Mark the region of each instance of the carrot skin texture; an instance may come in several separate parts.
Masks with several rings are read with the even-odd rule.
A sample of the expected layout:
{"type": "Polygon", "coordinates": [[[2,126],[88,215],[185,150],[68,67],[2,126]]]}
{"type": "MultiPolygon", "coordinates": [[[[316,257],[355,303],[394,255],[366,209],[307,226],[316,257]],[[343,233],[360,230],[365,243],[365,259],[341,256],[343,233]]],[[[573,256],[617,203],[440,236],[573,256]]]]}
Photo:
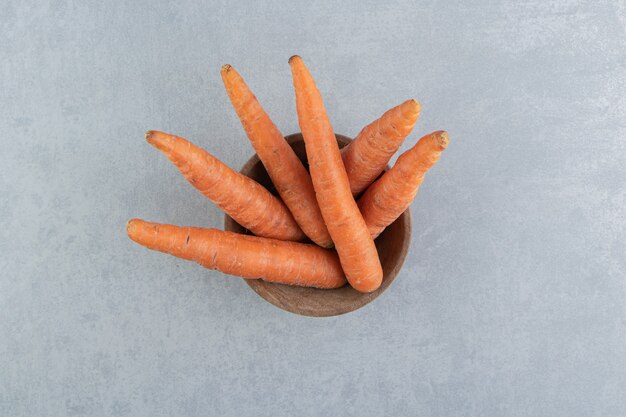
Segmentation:
{"type": "Polygon", "coordinates": [[[351,192],[349,182],[331,124],[326,113],[321,95],[311,75],[300,57],[294,56],[289,61],[291,67],[296,97],[296,105],[300,127],[304,138],[311,176],[321,212],[337,251],[348,282],[358,291],[369,292],[376,290],[382,282],[383,272],[375,245],[351,192]]]}
{"type": "Polygon", "coordinates": [[[286,206],[266,189],[255,181],[241,174],[236,172],[207,152],[182,138],[157,131],[149,131],[146,135],[147,141],[165,154],[191,184],[242,226],[259,236],[291,241],[298,241],[304,239],[304,234],[295,221],[286,206]]]}
{"type": "Polygon", "coordinates": [[[411,132],[420,114],[421,106],[416,100],[408,100],[403,103],[387,111],[379,118],[361,130],[355,139],[342,150],[342,157],[349,180],[352,193],[356,196],[368,187],[383,171],[390,159],[400,146],[404,140],[411,132]]]}
{"type": "Polygon", "coordinates": [[[316,199],[312,182],[309,174],[300,160],[284,138],[282,134],[272,121],[238,72],[231,65],[224,65],[220,71],[226,91],[246,133],[282,199],[305,234],[314,242],[323,247],[332,247],[333,243],[323,219],[316,199]]]}
{"type": "Polygon", "coordinates": [[[320,288],[339,288],[347,283],[336,253],[332,250],[321,248],[315,245],[283,241],[218,230],[153,223],[133,218],[127,224],[127,233],[132,240],[150,249],[166,253],[184,259],[194,261],[207,268],[249,279],[262,279],[269,282],[320,288]]]}
{"type": "Polygon", "coordinates": [[[419,140],[415,146],[404,153],[399,157],[393,167],[386,172],[368,188],[358,201],[358,206],[371,234],[374,239],[406,210],[414,199],[424,178],[425,173],[438,161],[442,153],[447,147],[449,142],[447,133],[443,131],[437,131],[425,136],[419,140]]]}

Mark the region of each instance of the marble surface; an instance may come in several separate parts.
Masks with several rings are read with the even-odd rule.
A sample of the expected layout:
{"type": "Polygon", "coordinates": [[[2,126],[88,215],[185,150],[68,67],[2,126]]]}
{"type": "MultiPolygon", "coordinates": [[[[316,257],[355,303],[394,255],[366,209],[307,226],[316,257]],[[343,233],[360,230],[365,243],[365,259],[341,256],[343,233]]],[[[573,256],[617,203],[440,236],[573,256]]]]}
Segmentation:
{"type": "Polygon", "coordinates": [[[466,416],[626,416],[626,4],[622,1],[349,1],[345,2],[153,1],[3,0],[0,28],[0,124],[2,131],[0,207],[0,416],[241,416],[245,415],[466,416]],[[241,72],[284,134],[299,131],[287,58],[296,52],[304,57],[317,80],[336,131],[350,136],[389,108],[412,96],[423,103],[422,117],[403,149],[431,130],[446,129],[452,144],[426,179],[413,207],[414,231],[409,258],[393,286],[375,302],[352,314],[328,319],[304,318],[284,312],[261,300],[241,281],[137,246],[126,238],[124,224],[130,218],[221,228],[223,215],[185,182],[165,158],[143,141],[144,132],[150,128],[176,133],[197,143],[237,168],[253,153],[221,85],[219,66],[228,62],[241,72]]]}

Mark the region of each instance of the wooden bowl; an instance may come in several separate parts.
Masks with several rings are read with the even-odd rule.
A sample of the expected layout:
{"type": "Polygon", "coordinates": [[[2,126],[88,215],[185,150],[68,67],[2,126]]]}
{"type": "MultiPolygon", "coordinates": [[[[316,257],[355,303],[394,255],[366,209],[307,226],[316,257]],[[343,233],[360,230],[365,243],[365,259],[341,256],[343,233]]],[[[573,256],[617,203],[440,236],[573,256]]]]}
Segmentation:
{"type": "MultiPolygon", "coordinates": [[[[248,285],[259,295],[267,301],[284,310],[301,315],[319,317],[339,315],[353,311],[371,302],[387,289],[396,277],[404,262],[408,251],[411,234],[411,223],[410,210],[406,211],[378,237],[375,242],[384,272],[383,281],[379,289],[371,293],[361,293],[355,290],[349,285],[336,289],[328,290],[300,287],[271,283],[256,279],[245,280],[248,285]]],[[[273,193],[277,194],[275,189],[263,165],[256,154],[245,163],[240,172],[260,183],[273,193]]],[[[304,142],[301,134],[297,133],[286,137],[287,141],[308,169],[304,142]]],[[[241,233],[251,233],[226,215],[225,220],[225,230],[241,233]]],[[[340,148],[348,144],[353,139],[340,135],[335,135],[340,148]]]]}

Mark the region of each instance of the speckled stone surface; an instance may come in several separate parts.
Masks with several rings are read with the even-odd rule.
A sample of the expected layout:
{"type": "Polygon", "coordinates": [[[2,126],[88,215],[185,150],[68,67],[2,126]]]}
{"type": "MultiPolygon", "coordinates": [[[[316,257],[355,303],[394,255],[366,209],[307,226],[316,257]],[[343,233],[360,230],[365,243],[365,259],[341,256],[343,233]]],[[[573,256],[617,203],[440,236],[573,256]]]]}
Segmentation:
{"type": "Polygon", "coordinates": [[[348,2],[96,1],[68,0],[32,2],[4,0],[0,28],[0,174],[0,416],[291,416],[300,415],[411,416],[626,416],[626,4],[622,1],[352,1],[348,2]],[[253,153],[221,85],[219,66],[228,62],[241,72],[284,134],[299,131],[287,58],[295,53],[302,54],[318,82],[336,131],[351,136],[387,109],[412,96],[423,102],[422,117],[403,149],[431,130],[447,129],[451,145],[425,181],[413,208],[413,243],[403,271],[383,296],[359,311],[338,318],[312,319],[285,313],[262,300],[241,281],[140,247],[126,239],[124,224],[130,218],[221,228],[223,215],[183,180],[177,171],[142,138],[147,129],[159,129],[188,137],[236,168],[253,153]]]}

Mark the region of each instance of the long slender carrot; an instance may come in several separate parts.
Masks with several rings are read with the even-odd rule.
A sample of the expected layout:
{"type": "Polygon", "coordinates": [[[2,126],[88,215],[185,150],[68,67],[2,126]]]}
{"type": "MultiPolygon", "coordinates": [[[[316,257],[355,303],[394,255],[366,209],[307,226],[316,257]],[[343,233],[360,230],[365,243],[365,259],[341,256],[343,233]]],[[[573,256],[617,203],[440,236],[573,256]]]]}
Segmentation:
{"type": "Polygon", "coordinates": [[[391,169],[386,172],[368,188],[358,201],[358,205],[362,215],[373,238],[377,237],[383,230],[400,216],[408,207],[415,197],[424,178],[425,173],[438,161],[443,151],[448,147],[448,134],[443,131],[436,131],[420,139],[415,146],[401,155],[391,169]]]}
{"type": "Polygon", "coordinates": [[[258,236],[294,241],[302,240],[304,235],[285,205],[262,186],[253,180],[234,171],[209,153],[182,138],[157,131],[150,131],[146,133],[147,141],[165,154],[192,185],[241,225],[251,231],[258,236]]]}
{"type": "Polygon", "coordinates": [[[315,245],[284,241],[234,233],[220,230],[178,226],[146,222],[137,218],[127,222],[127,233],[132,240],[150,249],[167,253],[180,258],[194,261],[205,267],[249,279],[262,279],[267,281],[293,285],[323,288],[338,288],[347,283],[338,258],[333,250],[321,248],[315,245]]]}
{"type": "Polygon", "coordinates": [[[347,175],[343,165],[334,133],[326,112],[321,95],[311,75],[300,57],[294,55],[289,61],[291,68],[296,96],[296,105],[300,127],[304,138],[311,176],[321,212],[337,251],[348,282],[358,291],[369,292],[376,290],[382,282],[383,273],[375,245],[351,192],[347,175]]]}
{"type": "Polygon", "coordinates": [[[257,154],[264,165],[271,179],[282,199],[305,234],[314,242],[323,247],[332,247],[333,243],[322,217],[315,195],[314,188],[309,174],[306,169],[258,101],[243,79],[231,65],[224,65],[221,69],[221,75],[227,92],[234,108],[257,154]]]}
{"type": "Polygon", "coordinates": [[[420,104],[414,100],[409,100],[385,112],[382,116],[364,128],[351,143],[342,150],[342,157],[349,180],[352,193],[356,196],[364,190],[381,174],[389,160],[398,149],[404,140],[411,132],[419,116],[421,108],[420,104]]]}

